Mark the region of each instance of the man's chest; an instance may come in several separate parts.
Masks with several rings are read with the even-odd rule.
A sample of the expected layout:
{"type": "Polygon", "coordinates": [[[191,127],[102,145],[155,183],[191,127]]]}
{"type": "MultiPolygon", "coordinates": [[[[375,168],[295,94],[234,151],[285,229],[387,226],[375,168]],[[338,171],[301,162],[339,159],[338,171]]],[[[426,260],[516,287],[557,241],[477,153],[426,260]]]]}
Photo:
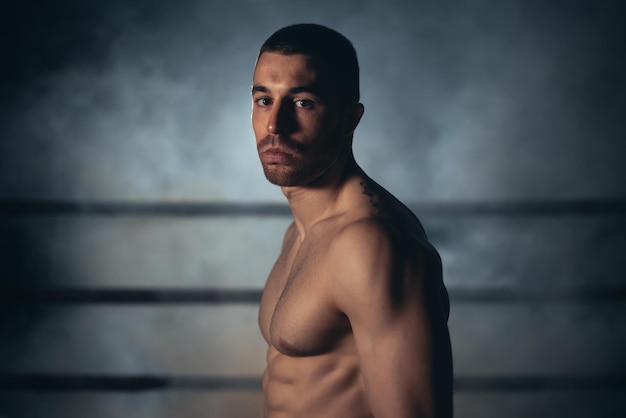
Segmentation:
{"type": "Polygon", "coordinates": [[[271,272],[264,290],[259,316],[259,321],[262,332],[267,341],[284,354],[298,356],[319,354],[330,349],[349,328],[348,320],[336,307],[332,296],[331,279],[326,255],[322,245],[307,244],[295,251],[281,254],[271,272]]]}

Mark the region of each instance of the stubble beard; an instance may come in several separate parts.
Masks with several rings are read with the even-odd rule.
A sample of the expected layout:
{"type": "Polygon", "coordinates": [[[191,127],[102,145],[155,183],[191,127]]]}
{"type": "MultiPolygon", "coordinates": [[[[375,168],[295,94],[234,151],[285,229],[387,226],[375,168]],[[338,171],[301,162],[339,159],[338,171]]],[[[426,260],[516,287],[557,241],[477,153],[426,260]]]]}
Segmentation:
{"type": "Polygon", "coordinates": [[[267,180],[271,183],[278,186],[283,187],[305,186],[317,178],[325,171],[323,167],[320,167],[321,164],[314,165],[310,164],[308,165],[302,162],[297,162],[299,163],[287,166],[276,164],[262,164],[264,173],[267,180]]]}

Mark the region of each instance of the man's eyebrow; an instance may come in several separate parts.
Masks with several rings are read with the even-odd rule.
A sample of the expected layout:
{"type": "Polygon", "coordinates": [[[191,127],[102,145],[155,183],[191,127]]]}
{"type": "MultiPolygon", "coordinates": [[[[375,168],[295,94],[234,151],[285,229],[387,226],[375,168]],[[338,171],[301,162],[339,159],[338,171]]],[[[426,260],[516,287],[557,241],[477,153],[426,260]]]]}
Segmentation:
{"type": "Polygon", "coordinates": [[[267,93],[269,91],[265,86],[261,85],[253,85],[252,89],[252,93],[259,92],[267,93]]]}

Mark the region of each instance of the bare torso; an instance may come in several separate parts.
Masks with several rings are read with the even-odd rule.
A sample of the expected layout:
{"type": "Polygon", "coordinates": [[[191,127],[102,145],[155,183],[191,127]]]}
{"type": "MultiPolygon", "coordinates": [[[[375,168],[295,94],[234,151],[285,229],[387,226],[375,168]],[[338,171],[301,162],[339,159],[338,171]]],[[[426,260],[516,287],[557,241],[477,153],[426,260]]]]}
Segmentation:
{"type": "Polygon", "coordinates": [[[358,194],[355,190],[350,213],[342,213],[320,222],[303,238],[292,223],[285,236],[282,250],[268,278],[260,307],[259,322],[262,333],[268,344],[267,367],[263,376],[263,388],[265,395],[264,417],[270,418],[293,417],[364,418],[373,416],[368,399],[351,324],[347,316],[338,308],[333,295],[330,269],[334,268],[330,261],[330,243],[340,230],[351,223],[385,218],[394,219],[391,223],[383,221],[384,227],[401,233],[419,248],[423,235],[419,222],[394,199],[381,196],[378,189],[368,189],[362,183],[358,194]]]}
{"type": "Polygon", "coordinates": [[[260,324],[264,337],[268,341],[267,368],[263,377],[263,387],[266,399],[265,417],[368,417],[363,385],[361,381],[358,361],[348,319],[334,308],[324,281],[323,270],[323,240],[315,239],[298,244],[295,228],[291,227],[287,234],[283,251],[269,277],[263,297],[260,312],[260,324]]]}

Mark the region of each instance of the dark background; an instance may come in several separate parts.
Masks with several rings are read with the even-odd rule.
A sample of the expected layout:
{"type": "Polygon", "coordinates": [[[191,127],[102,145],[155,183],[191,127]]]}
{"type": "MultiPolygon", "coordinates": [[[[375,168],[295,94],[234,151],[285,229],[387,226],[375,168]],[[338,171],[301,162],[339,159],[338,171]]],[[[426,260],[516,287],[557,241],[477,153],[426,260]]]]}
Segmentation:
{"type": "MultiPolygon", "coordinates": [[[[456,417],[615,417],[624,413],[625,332],[624,273],[626,179],[624,8],[618,1],[300,1],[254,0],[208,1],[4,1],[0,18],[0,199],[0,285],[6,287],[238,289],[260,289],[277,252],[288,217],[145,215],[127,212],[140,204],[227,202],[247,205],[285,202],[279,190],[266,183],[259,165],[250,124],[250,84],[257,48],[275,30],[290,23],[315,22],[334,27],[353,41],[361,61],[362,99],[367,112],[355,135],[355,155],[367,173],[416,210],[443,258],[446,284],[451,291],[531,293],[535,300],[483,302],[454,297],[450,322],[457,377],[554,377],[547,389],[467,389],[460,385],[455,395],[456,417]],[[80,209],[85,202],[126,207],[113,215],[80,209]],[[494,204],[495,212],[457,210],[465,204],[494,204]],[[45,202],[60,202],[74,209],[54,211],[45,202]],[[609,297],[591,300],[597,289],[609,297]],[[564,301],[539,296],[568,295],[564,301]],[[440,212],[423,205],[444,204],[440,212]]],[[[257,329],[255,304],[197,305],[128,304],[58,305],[7,304],[5,296],[0,311],[0,372],[111,375],[259,376],[263,370],[264,348],[257,329]]],[[[262,396],[255,390],[80,391],[8,390],[5,384],[0,395],[0,416],[23,418],[52,417],[149,417],[257,417],[262,396]]]]}

